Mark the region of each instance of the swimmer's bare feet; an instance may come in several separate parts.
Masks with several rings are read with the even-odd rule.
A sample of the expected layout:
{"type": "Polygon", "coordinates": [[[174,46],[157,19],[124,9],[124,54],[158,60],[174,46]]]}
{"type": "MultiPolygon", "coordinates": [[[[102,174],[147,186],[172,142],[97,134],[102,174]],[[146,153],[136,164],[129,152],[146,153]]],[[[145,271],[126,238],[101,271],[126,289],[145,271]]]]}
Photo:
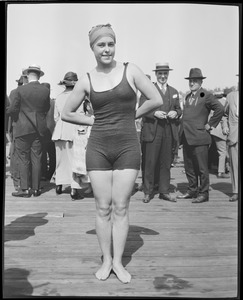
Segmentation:
{"type": "Polygon", "coordinates": [[[114,264],[114,263],[113,261],[113,266],[112,268],[118,279],[123,283],[129,283],[131,280],[131,276],[129,272],[124,268],[122,264],[118,263],[119,264],[114,264]]]}
{"type": "Polygon", "coordinates": [[[105,262],[104,261],[101,267],[95,274],[96,278],[100,280],[106,280],[109,276],[112,269],[112,262],[107,263],[105,262]]]}

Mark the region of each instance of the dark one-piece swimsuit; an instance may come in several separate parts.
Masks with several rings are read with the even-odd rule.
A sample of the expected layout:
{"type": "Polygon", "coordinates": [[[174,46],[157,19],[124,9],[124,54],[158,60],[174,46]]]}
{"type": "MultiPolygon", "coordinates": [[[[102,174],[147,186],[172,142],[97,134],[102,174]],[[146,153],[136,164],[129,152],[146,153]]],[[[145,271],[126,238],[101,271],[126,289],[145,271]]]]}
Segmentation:
{"type": "Polygon", "coordinates": [[[137,98],[135,93],[128,82],[126,76],[126,72],[128,63],[125,62],[123,76],[121,82],[116,86],[110,90],[99,92],[94,91],[92,85],[89,72],[87,73],[90,83],[90,99],[94,112],[95,120],[91,130],[90,136],[88,140],[86,155],[86,165],[87,171],[98,170],[107,170],[140,169],[140,145],[137,134],[135,123],[135,111],[137,98]]]}

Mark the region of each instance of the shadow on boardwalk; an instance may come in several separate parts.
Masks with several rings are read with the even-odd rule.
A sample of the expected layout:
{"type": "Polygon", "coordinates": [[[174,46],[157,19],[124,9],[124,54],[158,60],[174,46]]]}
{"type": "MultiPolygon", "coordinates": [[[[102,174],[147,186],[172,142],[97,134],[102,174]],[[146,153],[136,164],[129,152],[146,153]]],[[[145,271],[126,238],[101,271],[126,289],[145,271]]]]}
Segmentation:
{"type": "MultiPolygon", "coordinates": [[[[138,226],[130,225],[127,240],[125,247],[123,259],[123,265],[125,266],[130,263],[133,254],[137,252],[139,248],[140,248],[144,245],[144,241],[141,235],[159,235],[159,232],[152,230],[148,228],[138,226]]],[[[96,233],[95,229],[88,231],[85,233],[90,234],[96,234],[96,233]]],[[[102,256],[101,259],[102,261],[102,256]]]]}

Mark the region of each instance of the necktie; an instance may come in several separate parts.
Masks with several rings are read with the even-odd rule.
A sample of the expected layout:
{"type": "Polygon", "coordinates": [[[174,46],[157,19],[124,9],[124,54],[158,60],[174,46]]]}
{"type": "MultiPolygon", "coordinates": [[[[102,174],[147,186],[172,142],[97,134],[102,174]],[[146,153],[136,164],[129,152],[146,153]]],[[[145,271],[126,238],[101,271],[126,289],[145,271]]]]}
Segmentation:
{"type": "Polygon", "coordinates": [[[195,98],[194,94],[191,94],[190,98],[189,99],[189,104],[192,105],[193,101],[194,103],[195,98]]]}
{"type": "Polygon", "coordinates": [[[163,94],[167,93],[166,92],[166,90],[163,85],[161,88],[163,94]]]}

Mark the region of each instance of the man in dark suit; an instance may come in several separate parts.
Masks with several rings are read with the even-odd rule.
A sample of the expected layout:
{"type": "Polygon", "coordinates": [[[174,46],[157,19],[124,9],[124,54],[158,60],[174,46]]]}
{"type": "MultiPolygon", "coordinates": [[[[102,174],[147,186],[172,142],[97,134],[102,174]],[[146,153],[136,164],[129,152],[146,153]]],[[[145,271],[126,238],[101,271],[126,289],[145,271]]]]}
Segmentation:
{"type": "Polygon", "coordinates": [[[14,95],[8,111],[13,119],[13,133],[15,137],[15,146],[19,160],[20,182],[20,188],[17,192],[13,192],[12,195],[18,197],[31,197],[30,187],[34,190],[33,195],[38,197],[41,193],[40,190],[41,168],[42,144],[41,140],[47,131],[46,114],[50,107],[50,90],[46,87],[40,84],[39,78],[45,74],[38,65],[32,65],[25,71],[27,74],[29,84],[18,87],[14,95]]]}
{"type": "MultiPolygon", "coordinates": [[[[13,179],[13,183],[16,191],[17,190],[18,190],[20,186],[20,176],[18,166],[18,156],[15,149],[15,137],[13,134],[13,128],[12,119],[9,115],[8,122],[8,132],[11,144],[10,145],[10,154],[9,152],[10,158],[10,166],[11,178],[13,179]]],[[[26,74],[22,71],[22,73],[19,79],[15,81],[18,83],[18,87],[28,83],[28,79],[26,74]]],[[[16,88],[11,91],[9,95],[9,101],[10,99],[9,107],[12,100],[17,90],[17,88],[16,88]]],[[[6,113],[7,111],[7,116],[8,114],[8,107],[6,113]]]]}
{"type": "Polygon", "coordinates": [[[153,198],[154,192],[154,187],[155,183],[158,183],[159,194],[159,198],[168,201],[176,202],[176,199],[171,196],[169,192],[170,184],[170,172],[172,157],[172,149],[174,140],[178,140],[178,130],[176,124],[176,120],[180,117],[182,113],[179,102],[179,95],[176,89],[167,84],[170,69],[168,63],[157,63],[156,65],[155,74],[157,78],[155,85],[159,92],[163,100],[163,105],[157,109],[143,117],[143,127],[141,135],[141,139],[143,143],[144,151],[144,158],[143,183],[144,197],[143,202],[148,203],[153,198]]]}
{"type": "Polygon", "coordinates": [[[208,152],[211,140],[210,130],[218,125],[224,113],[223,105],[219,102],[215,96],[202,87],[203,79],[207,78],[203,76],[201,70],[198,68],[191,68],[188,78],[184,78],[189,80],[189,87],[191,91],[186,97],[183,112],[183,116],[181,122],[181,128],[180,132],[181,142],[183,146],[183,151],[185,171],[189,185],[186,193],[176,197],[180,199],[184,199],[193,198],[192,203],[201,203],[209,200],[209,182],[208,159],[208,152]],[[211,110],[214,112],[210,119],[209,115],[211,110]]]}

